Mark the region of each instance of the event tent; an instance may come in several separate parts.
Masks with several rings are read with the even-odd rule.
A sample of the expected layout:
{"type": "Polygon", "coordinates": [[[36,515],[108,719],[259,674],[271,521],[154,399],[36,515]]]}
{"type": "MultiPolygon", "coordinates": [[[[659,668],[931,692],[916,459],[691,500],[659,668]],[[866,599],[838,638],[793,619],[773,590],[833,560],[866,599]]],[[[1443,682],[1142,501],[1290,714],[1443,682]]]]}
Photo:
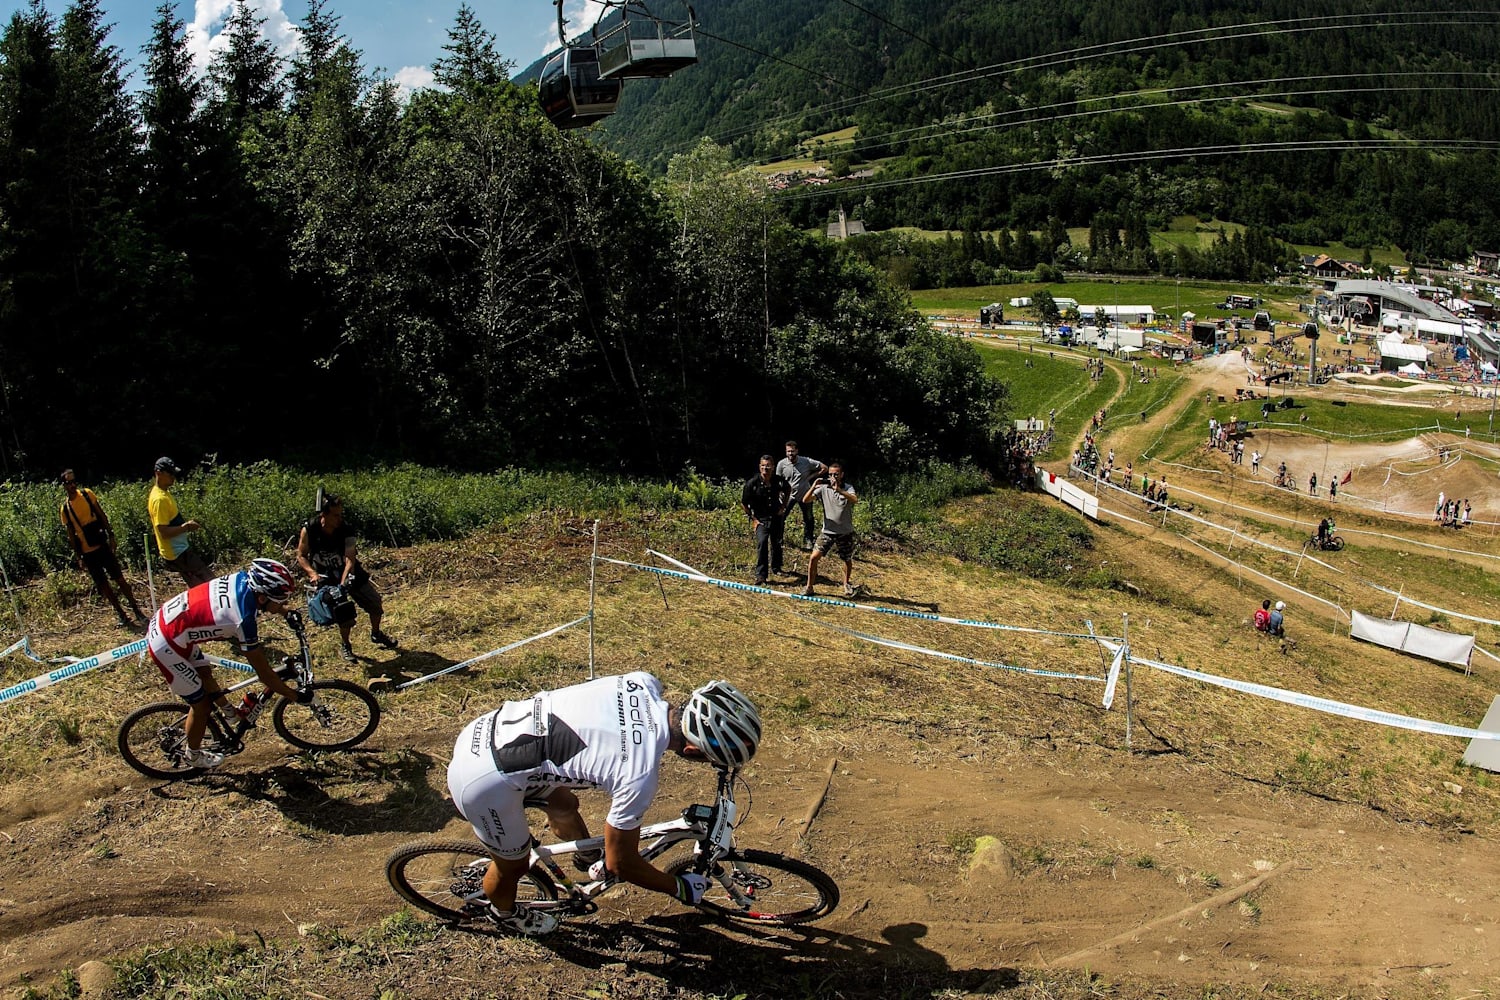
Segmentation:
{"type": "Polygon", "coordinates": [[[1425,370],[1418,364],[1414,362],[1397,369],[1397,373],[1408,375],[1420,376],[1425,374],[1425,370]]]}

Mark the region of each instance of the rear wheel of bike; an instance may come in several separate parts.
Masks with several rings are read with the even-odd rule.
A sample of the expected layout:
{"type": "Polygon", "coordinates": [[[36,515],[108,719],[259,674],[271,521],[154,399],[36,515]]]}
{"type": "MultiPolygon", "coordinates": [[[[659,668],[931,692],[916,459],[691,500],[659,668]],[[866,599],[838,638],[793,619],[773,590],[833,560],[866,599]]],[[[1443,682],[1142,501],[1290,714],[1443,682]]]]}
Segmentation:
{"type": "MultiPolygon", "coordinates": [[[[448,841],[412,842],[397,848],[386,859],[386,872],[389,883],[400,896],[417,908],[451,922],[470,920],[482,915],[487,904],[482,892],[482,880],[491,861],[490,853],[478,842],[448,841]]],[[[546,873],[535,869],[522,877],[517,889],[517,901],[524,903],[554,901],[559,897],[556,885],[546,873]]]]}
{"type": "Polygon", "coordinates": [[[1334,551],[1341,551],[1345,545],[1344,539],[1340,536],[1335,535],[1330,538],[1329,547],[1334,551]]]}
{"type": "MultiPolygon", "coordinates": [[[[710,884],[700,906],[719,916],[739,921],[790,925],[814,921],[830,914],[839,903],[839,890],[832,878],[813,865],[775,853],[755,850],[734,851],[715,865],[708,875],[710,884]],[[728,878],[751,903],[747,908],[733,897],[719,880],[728,878]]],[[[699,859],[685,858],[667,868],[667,874],[676,876],[695,871],[699,859]]]]}
{"type": "Polygon", "coordinates": [[[376,699],[365,688],[346,680],[316,681],[310,685],[317,695],[317,704],[302,704],[285,699],[279,699],[272,712],[274,729],[283,739],[297,748],[315,750],[339,750],[351,748],[367,740],[377,727],[380,719],[380,707],[376,699]]]}
{"type": "MultiPolygon", "coordinates": [[[[117,744],[123,758],[132,768],[147,776],[164,780],[170,780],[202,773],[203,769],[185,764],[187,756],[185,721],[188,712],[182,702],[159,702],[139,708],[126,717],[118,732],[117,744]]],[[[217,749],[211,733],[205,733],[204,748],[212,750],[217,749]]]]}

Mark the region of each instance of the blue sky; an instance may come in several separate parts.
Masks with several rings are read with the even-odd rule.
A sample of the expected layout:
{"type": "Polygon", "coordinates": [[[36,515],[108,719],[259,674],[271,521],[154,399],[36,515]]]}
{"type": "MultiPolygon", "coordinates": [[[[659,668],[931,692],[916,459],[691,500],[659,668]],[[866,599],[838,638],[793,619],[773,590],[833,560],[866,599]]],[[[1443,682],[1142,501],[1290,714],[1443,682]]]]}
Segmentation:
{"type": "MultiPolygon", "coordinates": [[[[407,88],[430,84],[430,66],[440,55],[461,0],[330,0],[329,9],[340,18],[340,28],[353,47],[362,51],[367,68],[380,68],[407,88]]],[[[468,0],[484,26],[497,37],[498,50],[521,70],[557,43],[556,12],[551,0],[468,0]]],[[[109,38],[137,70],[131,87],[140,87],[140,47],[148,40],[158,0],[102,0],[101,5],[114,28],[109,38]]],[[[188,24],[190,45],[201,68],[205,66],[231,9],[233,0],[177,0],[178,15],[188,24]]],[[[249,0],[250,6],[266,18],[265,33],[285,55],[293,53],[297,44],[295,26],[306,13],[307,0],[249,0]]],[[[570,35],[587,26],[601,9],[591,0],[566,0],[570,35]]],[[[44,0],[49,11],[57,18],[67,8],[67,0],[44,0]]],[[[25,8],[21,0],[0,0],[7,13],[25,8]]]]}

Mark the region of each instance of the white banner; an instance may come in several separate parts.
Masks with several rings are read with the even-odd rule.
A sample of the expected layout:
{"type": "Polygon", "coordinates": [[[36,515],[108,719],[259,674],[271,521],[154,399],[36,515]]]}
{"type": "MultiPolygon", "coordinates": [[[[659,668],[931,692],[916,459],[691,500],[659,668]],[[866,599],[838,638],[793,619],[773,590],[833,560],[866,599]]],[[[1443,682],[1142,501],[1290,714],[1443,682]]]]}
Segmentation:
{"type": "Polygon", "coordinates": [[[1440,631],[1412,623],[1373,618],[1354,611],[1351,622],[1351,637],[1373,643],[1411,655],[1468,668],[1474,646],[1475,636],[1440,631]]]}

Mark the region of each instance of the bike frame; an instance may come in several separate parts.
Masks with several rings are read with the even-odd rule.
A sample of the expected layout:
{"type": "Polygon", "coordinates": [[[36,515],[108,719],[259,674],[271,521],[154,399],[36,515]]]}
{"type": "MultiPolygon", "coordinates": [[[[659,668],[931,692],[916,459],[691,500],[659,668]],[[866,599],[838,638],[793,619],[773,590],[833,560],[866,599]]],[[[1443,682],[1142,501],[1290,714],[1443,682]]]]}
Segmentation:
{"type": "MultiPolygon", "coordinates": [[[[220,704],[220,699],[225,699],[227,705],[232,705],[231,695],[254,685],[262,685],[262,705],[268,704],[271,696],[270,688],[264,685],[258,676],[252,676],[227,687],[221,686],[210,699],[209,731],[213,731],[222,748],[236,754],[244,750],[244,735],[254,728],[254,721],[232,713],[232,709],[220,704]]],[[[300,686],[313,682],[310,650],[300,613],[292,609],[283,616],[300,643],[300,655],[293,664],[284,660],[282,670],[292,668],[296,671],[292,676],[300,686]]],[[[318,711],[319,706],[316,697],[312,703],[314,711],[318,711]]]]}
{"type": "MultiPolygon", "coordinates": [[[[719,768],[715,805],[693,805],[686,808],[680,818],[643,827],[640,832],[643,860],[652,861],[677,844],[687,841],[696,841],[695,851],[701,871],[709,873],[717,862],[729,856],[734,848],[734,827],[738,820],[738,809],[734,797],[734,787],[739,770],[719,768]]],[[[541,866],[567,894],[558,900],[536,900],[527,904],[534,909],[589,913],[598,907],[593,901],[620,882],[612,874],[603,879],[575,882],[556,860],[581,851],[603,850],[603,836],[546,845],[534,843],[530,855],[532,867],[541,866]]],[[[740,907],[749,909],[754,902],[729,875],[732,864],[711,875],[740,907]]],[[[530,800],[527,805],[541,807],[540,801],[530,800]]]]}

